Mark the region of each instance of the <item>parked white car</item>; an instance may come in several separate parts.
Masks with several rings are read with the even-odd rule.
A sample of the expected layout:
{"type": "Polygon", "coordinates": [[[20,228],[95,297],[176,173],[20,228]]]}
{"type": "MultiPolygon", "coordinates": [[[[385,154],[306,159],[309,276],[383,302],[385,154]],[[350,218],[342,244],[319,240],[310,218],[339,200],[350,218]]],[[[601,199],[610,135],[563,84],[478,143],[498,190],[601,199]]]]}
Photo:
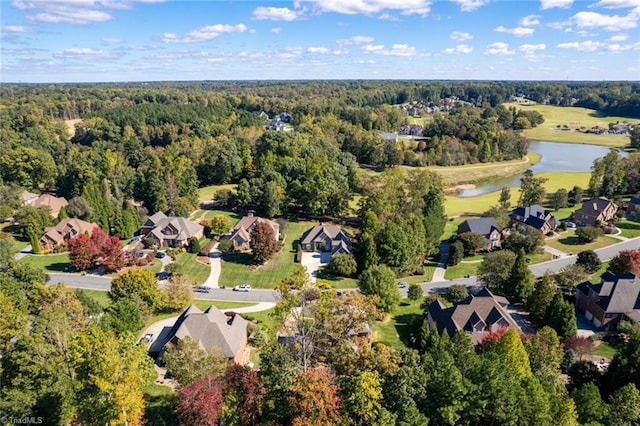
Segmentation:
{"type": "Polygon", "coordinates": [[[251,290],[251,286],[248,284],[242,284],[240,285],[235,285],[237,286],[233,287],[233,291],[248,292],[251,290]]]}

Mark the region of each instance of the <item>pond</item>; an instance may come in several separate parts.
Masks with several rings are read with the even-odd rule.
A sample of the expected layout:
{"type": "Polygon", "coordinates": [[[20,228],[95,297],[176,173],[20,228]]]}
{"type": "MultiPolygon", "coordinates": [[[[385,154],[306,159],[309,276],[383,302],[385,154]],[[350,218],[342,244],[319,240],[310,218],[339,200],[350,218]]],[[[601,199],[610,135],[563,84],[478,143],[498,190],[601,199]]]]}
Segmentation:
{"type": "MultiPolygon", "coordinates": [[[[594,160],[603,157],[609,153],[612,148],[594,145],[578,144],[570,144],[551,142],[533,142],[528,151],[535,152],[541,155],[541,161],[529,168],[536,174],[550,172],[590,172],[594,160]]],[[[519,187],[522,173],[514,175],[491,180],[476,184],[476,188],[462,189],[457,195],[460,197],[471,197],[497,191],[505,187],[519,187]]],[[[621,152],[622,156],[627,153],[621,152]]]]}

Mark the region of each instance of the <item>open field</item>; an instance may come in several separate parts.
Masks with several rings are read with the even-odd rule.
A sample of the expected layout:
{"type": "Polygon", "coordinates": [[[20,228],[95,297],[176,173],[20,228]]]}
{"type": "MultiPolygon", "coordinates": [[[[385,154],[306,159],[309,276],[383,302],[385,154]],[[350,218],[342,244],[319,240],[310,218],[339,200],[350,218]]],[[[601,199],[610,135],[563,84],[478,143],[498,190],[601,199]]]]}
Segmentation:
{"type": "Polygon", "coordinates": [[[587,129],[596,126],[608,128],[608,124],[627,121],[633,123],[638,122],[638,119],[625,117],[605,116],[596,111],[577,107],[563,107],[537,104],[527,105],[506,102],[505,107],[515,106],[519,109],[539,112],[544,116],[545,122],[533,129],[527,129],[522,133],[529,138],[535,140],[570,143],[581,143],[617,147],[623,147],[629,144],[629,137],[621,135],[600,135],[580,133],[574,130],[583,127],[587,129]],[[564,126],[566,124],[571,130],[558,130],[557,125],[564,126]]]}
{"type": "Polygon", "coordinates": [[[222,270],[219,282],[221,286],[231,287],[240,284],[247,283],[251,285],[255,288],[273,288],[283,279],[291,274],[294,268],[294,257],[293,242],[301,237],[304,231],[314,226],[316,222],[290,222],[284,231],[284,245],[281,251],[265,264],[256,268],[252,264],[252,258],[250,254],[242,253],[230,255],[225,257],[222,262],[222,270]]]}
{"type": "Polygon", "coordinates": [[[208,264],[201,263],[196,260],[197,254],[185,252],[178,255],[175,261],[177,265],[176,273],[180,274],[186,277],[194,284],[201,284],[206,281],[209,276],[211,268],[208,264]]]}
{"type": "Polygon", "coordinates": [[[28,255],[21,259],[20,262],[26,263],[39,269],[41,269],[47,272],[66,272],[70,266],[70,262],[68,253],[63,253],[61,254],[37,255],[28,255]]]}
{"type": "Polygon", "coordinates": [[[234,190],[237,184],[224,184],[222,185],[211,185],[199,188],[198,190],[199,194],[199,199],[201,202],[210,201],[213,199],[213,195],[220,189],[225,189],[234,190]]]}
{"type": "Polygon", "coordinates": [[[412,301],[408,299],[402,299],[399,306],[383,321],[374,323],[373,332],[374,340],[395,348],[403,348],[408,342],[411,334],[414,330],[423,313],[420,307],[422,300],[412,301]]]}
{"type": "Polygon", "coordinates": [[[477,274],[481,262],[477,262],[473,263],[461,263],[457,265],[448,267],[445,272],[445,279],[453,279],[465,277],[467,275],[472,276],[477,274]]]}
{"type": "Polygon", "coordinates": [[[71,136],[74,136],[75,134],[75,126],[76,124],[81,122],[83,120],[79,119],[73,119],[71,120],[64,120],[64,121],[71,136]]]}
{"type": "Polygon", "coordinates": [[[585,250],[593,250],[601,248],[620,242],[619,240],[605,235],[599,238],[595,241],[587,244],[580,243],[577,237],[574,230],[569,230],[562,233],[560,238],[550,240],[546,240],[546,244],[552,247],[567,253],[572,253],[576,254],[585,250]]]}

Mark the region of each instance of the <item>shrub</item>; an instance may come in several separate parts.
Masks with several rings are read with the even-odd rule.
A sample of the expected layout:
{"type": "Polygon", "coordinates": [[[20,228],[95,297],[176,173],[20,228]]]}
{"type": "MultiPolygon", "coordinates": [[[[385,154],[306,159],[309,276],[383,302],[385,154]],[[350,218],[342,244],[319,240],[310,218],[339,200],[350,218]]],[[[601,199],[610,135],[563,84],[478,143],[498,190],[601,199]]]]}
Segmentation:
{"type": "Polygon", "coordinates": [[[233,242],[229,239],[224,239],[226,240],[221,240],[218,246],[219,250],[223,253],[232,253],[234,250],[234,246],[233,242]]]}
{"type": "Polygon", "coordinates": [[[328,265],[328,270],[336,276],[349,277],[353,276],[357,270],[357,265],[355,259],[352,255],[346,254],[336,254],[331,260],[328,265]]]}
{"type": "Polygon", "coordinates": [[[411,300],[416,300],[420,299],[423,295],[423,291],[421,287],[417,284],[410,284],[409,288],[408,289],[408,298],[411,300]]]}
{"type": "Polygon", "coordinates": [[[594,273],[600,269],[602,263],[601,262],[598,255],[592,250],[586,250],[581,252],[577,254],[576,264],[581,265],[587,273],[591,274],[594,273]]]}
{"type": "Polygon", "coordinates": [[[457,302],[461,301],[465,299],[469,296],[469,292],[464,285],[452,285],[449,289],[445,297],[451,302],[457,302]]]}
{"type": "Polygon", "coordinates": [[[464,255],[464,247],[462,241],[456,241],[451,244],[448,259],[448,266],[454,266],[460,263],[464,255]]]}
{"type": "Polygon", "coordinates": [[[581,243],[589,243],[594,241],[598,238],[603,234],[602,230],[599,228],[587,226],[587,227],[576,228],[575,234],[581,243]]]}
{"type": "Polygon", "coordinates": [[[201,249],[201,246],[199,241],[197,238],[193,238],[189,240],[188,249],[186,250],[190,253],[195,254],[199,253],[201,249]]]}

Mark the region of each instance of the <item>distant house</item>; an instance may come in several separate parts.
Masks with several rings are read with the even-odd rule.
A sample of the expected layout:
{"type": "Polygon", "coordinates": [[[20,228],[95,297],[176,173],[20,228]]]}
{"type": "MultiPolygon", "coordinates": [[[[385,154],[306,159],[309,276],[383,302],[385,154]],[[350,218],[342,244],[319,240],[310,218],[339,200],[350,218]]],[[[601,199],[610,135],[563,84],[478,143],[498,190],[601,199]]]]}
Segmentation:
{"type": "Polygon", "coordinates": [[[479,343],[487,333],[505,327],[519,330],[518,326],[506,309],[509,303],[506,298],[493,295],[486,287],[476,294],[472,295],[448,308],[437,299],[429,305],[427,317],[430,327],[437,329],[440,334],[447,332],[452,338],[459,330],[468,333],[474,343],[479,343]]]}
{"type": "Polygon", "coordinates": [[[500,242],[502,238],[502,232],[494,217],[484,217],[482,218],[465,220],[458,227],[457,233],[460,234],[468,232],[473,232],[482,235],[485,239],[487,244],[486,249],[490,250],[500,245],[500,242]]]}
{"type": "Polygon", "coordinates": [[[598,327],[604,330],[614,330],[620,321],[640,322],[640,280],[633,274],[629,273],[621,275],[615,275],[610,272],[606,272],[602,276],[600,284],[593,284],[587,281],[576,287],[575,303],[577,311],[583,313],[588,320],[598,327]]]}
{"type": "Polygon", "coordinates": [[[528,226],[540,231],[545,235],[554,231],[558,227],[558,222],[551,212],[549,210],[545,210],[542,206],[537,204],[529,206],[518,207],[509,214],[513,226],[517,227],[522,226],[528,226]]]}
{"type": "Polygon", "coordinates": [[[398,134],[396,133],[391,133],[383,132],[379,134],[383,142],[392,142],[397,143],[398,141],[398,134]]]}
{"type": "Polygon", "coordinates": [[[418,136],[422,135],[423,129],[423,127],[417,124],[407,124],[409,125],[404,125],[399,128],[398,133],[398,134],[405,135],[418,136]]]}
{"type": "Polygon", "coordinates": [[[325,223],[320,223],[304,233],[301,239],[301,248],[305,251],[311,251],[330,252],[332,257],[338,254],[352,254],[352,248],[350,236],[340,227],[336,225],[325,223]]]}
{"type": "Polygon", "coordinates": [[[280,237],[280,225],[274,221],[254,216],[251,214],[244,217],[238,222],[229,235],[228,238],[233,242],[235,250],[240,251],[249,250],[250,248],[251,234],[253,230],[258,223],[266,223],[273,229],[275,241],[278,241],[280,237]]]}
{"type": "Polygon", "coordinates": [[[247,342],[247,321],[237,313],[224,313],[212,305],[203,312],[193,304],[180,315],[167,335],[162,350],[170,345],[174,345],[184,338],[189,337],[199,344],[201,349],[209,352],[214,348],[218,348],[229,359],[242,365],[244,358],[244,353],[247,342]]]}
{"type": "Polygon", "coordinates": [[[77,218],[66,218],[61,221],[55,226],[45,228],[45,232],[39,240],[39,244],[42,251],[53,251],[55,248],[64,244],[71,238],[75,237],[83,233],[91,234],[94,228],[98,227],[97,224],[84,221],[77,218]]]}
{"type": "Polygon", "coordinates": [[[147,218],[141,229],[141,233],[143,236],[143,240],[150,240],[158,247],[171,247],[175,248],[187,246],[189,242],[192,238],[202,239],[204,229],[202,225],[193,222],[185,218],[172,216],[166,216],[163,212],[158,212],[147,218]]]}
{"type": "Polygon", "coordinates": [[[573,218],[575,223],[579,226],[595,226],[598,222],[603,224],[609,222],[616,214],[618,207],[615,203],[604,197],[600,197],[589,200],[583,203],[582,207],[574,212],[573,218]]]}
{"type": "Polygon", "coordinates": [[[67,200],[62,197],[57,197],[48,193],[44,193],[39,195],[26,191],[21,192],[21,197],[25,205],[29,205],[35,207],[49,207],[51,211],[50,213],[52,217],[57,218],[62,208],[67,206],[68,204],[67,200]]]}
{"type": "Polygon", "coordinates": [[[639,220],[640,222],[640,197],[632,197],[629,202],[627,206],[626,213],[626,217],[631,220],[639,220]]]}

